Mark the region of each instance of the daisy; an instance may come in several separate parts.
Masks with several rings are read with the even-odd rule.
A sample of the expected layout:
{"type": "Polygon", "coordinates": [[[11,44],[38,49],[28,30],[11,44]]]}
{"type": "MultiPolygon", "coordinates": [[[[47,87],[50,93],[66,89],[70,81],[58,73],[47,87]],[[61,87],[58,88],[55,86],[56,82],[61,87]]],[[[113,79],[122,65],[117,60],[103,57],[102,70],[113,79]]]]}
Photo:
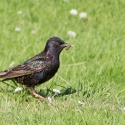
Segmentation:
{"type": "Polygon", "coordinates": [[[22,11],[20,10],[16,13],[20,15],[21,13],[22,15],[22,11]]]}
{"type": "Polygon", "coordinates": [[[75,38],[76,37],[76,33],[73,31],[68,31],[68,35],[71,37],[75,38]]]}
{"type": "Polygon", "coordinates": [[[18,27],[17,28],[16,26],[15,31],[20,32],[21,29],[18,27]]]}
{"type": "Polygon", "coordinates": [[[56,89],[53,89],[53,92],[60,94],[61,93],[60,90],[56,89]]]}
{"type": "Polygon", "coordinates": [[[76,9],[72,9],[71,11],[70,9],[70,14],[73,15],[77,15],[77,13],[78,13],[76,9]]]}
{"type": "Polygon", "coordinates": [[[15,92],[22,91],[24,89],[22,87],[18,87],[13,91],[15,92]]]}
{"type": "Polygon", "coordinates": [[[83,105],[84,105],[84,102],[78,101],[78,104],[83,105]]]}
{"type": "Polygon", "coordinates": [[[85,12],[81,12],[79,15],[80,18],[87,18],[87,13],[85,12]]]}

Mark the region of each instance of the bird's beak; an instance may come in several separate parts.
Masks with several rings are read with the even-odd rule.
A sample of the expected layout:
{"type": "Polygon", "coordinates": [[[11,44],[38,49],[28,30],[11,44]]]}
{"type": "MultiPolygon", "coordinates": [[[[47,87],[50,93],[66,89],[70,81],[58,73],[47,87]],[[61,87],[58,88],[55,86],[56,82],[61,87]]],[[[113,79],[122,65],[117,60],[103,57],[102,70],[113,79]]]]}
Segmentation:
{"type": "Polygon", "coordinates": [[[66,49],[67,51],[70,47],[74,46],[73,45],[66,43],[65,43],[61,45],[61,47],[66,49]]]}

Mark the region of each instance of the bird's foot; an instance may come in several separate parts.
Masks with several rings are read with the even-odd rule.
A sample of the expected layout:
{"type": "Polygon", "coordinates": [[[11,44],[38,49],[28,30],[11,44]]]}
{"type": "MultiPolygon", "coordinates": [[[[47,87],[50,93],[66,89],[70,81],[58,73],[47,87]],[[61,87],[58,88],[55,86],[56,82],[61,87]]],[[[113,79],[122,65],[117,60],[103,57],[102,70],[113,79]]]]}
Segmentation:
{"type": "Polygon", "coordinates": [[[42,101],[47,99],[37,93],[34,88],[35,87],[29,87],[29,89],[32,95],[35,96],[35,97],[40,99],[42,101]]]}
{"type": "Polygon", "coordinates": [[[37,98],[39,98],[41,101],[46,100],[44,97],[36,93],[32,94],[37,98]]]}

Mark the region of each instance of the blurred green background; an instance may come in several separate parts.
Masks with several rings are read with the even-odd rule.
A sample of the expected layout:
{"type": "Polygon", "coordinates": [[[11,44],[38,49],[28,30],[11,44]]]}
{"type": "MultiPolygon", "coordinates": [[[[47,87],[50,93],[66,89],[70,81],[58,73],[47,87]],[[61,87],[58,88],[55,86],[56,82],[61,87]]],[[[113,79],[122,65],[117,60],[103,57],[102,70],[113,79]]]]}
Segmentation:
{"type": "Polygon", "coordinates": [[[62,52],[60,58],[61,65],[59,70],[55,77],[49,81],[35,88],[37,91],[43,93],[46,98],[51,97],[55,97],[51,103],[47,102],[43,102],[33,97],[25,87],[18,84],[15,84],[11,81],[7,81],[6,83],[0,82],[0,124],[3,125],[46,125],[109,125],[125,125],[125,66],[125,0],[111,0],[113,1],[106,0],[102,1],[98,0],[91,0],[87,1],[83,0],[29,0],[28,1],[22,0],[0,0],[0,69],[1,71],[17,65],[42,51],[48,39],[53,36],[57,36],[65,41],[74,45],[71,49],[62,52]],[[59,96],[53,93],[53,89],[58,89],[63,93],[59,96]],[[88,16],[85,18],[80,18],[79,14],[84,11],[88,16]],[[14,90],[18,87],[23,87],[23,91],[15,93],[14,90]],[[76,9],[78,14],[74,15],[69,12],[73,9],[76,9]],[[69,31],[73,31],[77,35],[73,37],[68,34],[69,31]]]}

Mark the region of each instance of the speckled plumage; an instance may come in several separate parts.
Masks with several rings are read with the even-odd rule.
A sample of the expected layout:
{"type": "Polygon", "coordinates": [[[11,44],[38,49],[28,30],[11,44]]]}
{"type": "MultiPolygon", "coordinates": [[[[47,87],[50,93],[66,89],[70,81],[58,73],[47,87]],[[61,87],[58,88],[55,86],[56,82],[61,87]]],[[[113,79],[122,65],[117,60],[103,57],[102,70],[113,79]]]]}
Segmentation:
{"type": "Polygon", "coordinates": [[[71,46],[71,45],[64,42],[64,41],[57,37],[51,37],[47,42],[45,48],[42,52],[28,60],[21,64],[15,67],[8,70],[7,70],[0,72],[0,78],[3,78],[5,80],[9,80],[13,79],[19,83],[26,85],[28,88],[29,86],[30,91],[33,95],[38,97],[43,100],[45,98],[39,95],[35,92],[34,87],[39,84],[41,84],[47,81],[53,77],[58,70],[60,64],[59,59],[60,52],[65,48],[69,49],[71,46]]]}

